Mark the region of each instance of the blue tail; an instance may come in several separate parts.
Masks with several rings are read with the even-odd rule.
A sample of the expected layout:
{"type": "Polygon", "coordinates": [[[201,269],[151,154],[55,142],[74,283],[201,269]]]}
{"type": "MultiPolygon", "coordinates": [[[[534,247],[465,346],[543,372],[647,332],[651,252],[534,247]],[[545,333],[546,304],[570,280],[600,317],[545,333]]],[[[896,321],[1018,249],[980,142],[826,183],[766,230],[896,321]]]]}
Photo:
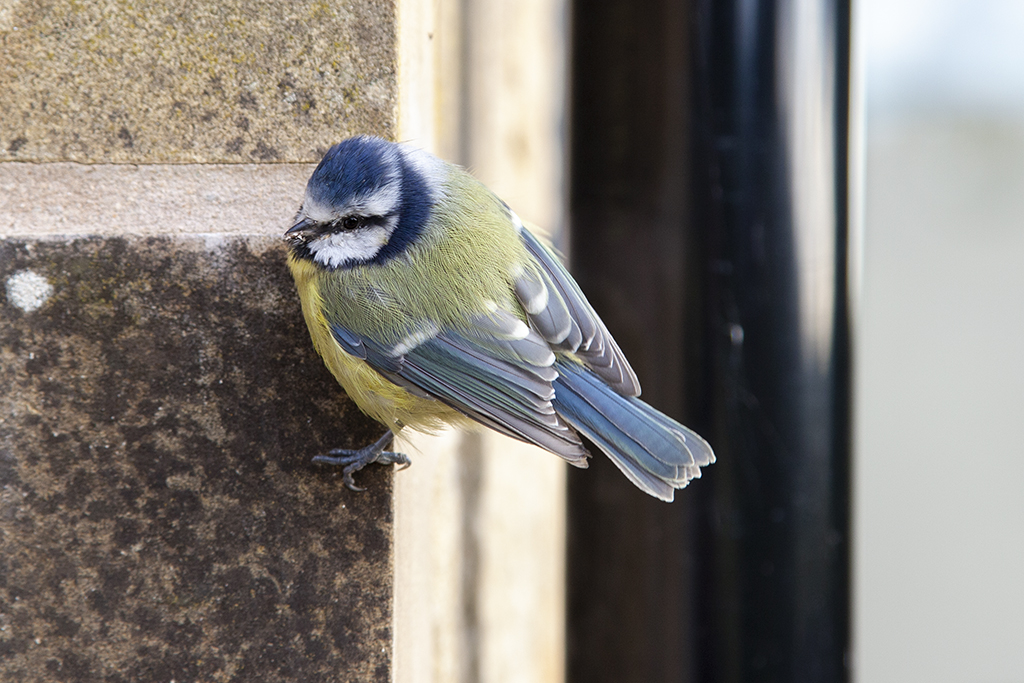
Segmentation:
{"type": "Polygon", "coordinates": [[[553,402],[557,412],[578,431],[597,445],[635,485],[649,494],[666,501],[672,501],[675,489],[684,488],[691,479],[700,477],[700,467],[715,463],[715,456],[709,444],[694,432],[636,398],[621,396],[585,367],[566,361],[560,361],[555,365],[560,375],[554,382],[556,396],[553,402]]]}

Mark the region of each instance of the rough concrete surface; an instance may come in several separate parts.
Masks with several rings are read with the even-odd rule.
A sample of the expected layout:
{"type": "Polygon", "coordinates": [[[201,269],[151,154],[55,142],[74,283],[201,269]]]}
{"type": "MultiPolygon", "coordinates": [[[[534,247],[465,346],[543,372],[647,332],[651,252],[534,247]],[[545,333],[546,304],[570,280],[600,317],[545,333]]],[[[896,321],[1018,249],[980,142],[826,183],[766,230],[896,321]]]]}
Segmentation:
{"type": "Polygon", "coordinates": [[[0,245],[0,464],[0,681],[387,681],[391,662],[391,474],[373,467],[358,476],[369,491],[356,494],[343,487],[336,473],[310,464],[310,456],[334,446],[360,445],[376,435],[377,428],[357,412],[311,350],[278,239],[199,236],[168,238],[7,238],[0,245]]]}
{"type": "Polygon", "coordinates": [[[0,8],[0,160],[152,163],[175,162],[315,162],[334,141],[355,133],[395,134],[397,39],[395,4],[387,0],[354,0],[343,3],[306,0],[295,2],[223,0],[214,4],[192,0],[114,0],[102,3],[58,2],[51,0],[6,0],[0,8]]]}

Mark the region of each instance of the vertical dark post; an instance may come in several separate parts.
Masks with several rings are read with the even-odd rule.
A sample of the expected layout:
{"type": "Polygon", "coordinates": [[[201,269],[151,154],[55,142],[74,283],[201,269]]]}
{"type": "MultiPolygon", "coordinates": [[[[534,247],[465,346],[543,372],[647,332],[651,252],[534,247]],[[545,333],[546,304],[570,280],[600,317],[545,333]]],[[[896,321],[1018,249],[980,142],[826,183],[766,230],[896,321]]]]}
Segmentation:
{"type": "MultiPolygon", "coordinates": [[[[691,18],[687,5],[676,0],[594,0],[574,7],[570,202],[571,268],[631,361],[644,387],[644,399],[678,418],[695,416],[681,387],[701,388],[703,350],[701,282],[706,267],[695,260],[701,235],[689,228],[693,209],[690,190],[691,18]]],[[[693,496],[686,490],[671,506],[649,497],[633,487],[605,457],[597,455],[586,472],[570,472],[568,511],[568,681],[638,683],[684,680],[693,663],[697,635],[692,628],[693,594],[693,496]]]]}
{"type": "Polygon", "coordinates": [[[708,231],[711,273],[708,294],[713,373],[714,441],[720,457],[711,489],[700,494],[710,498],[702,554],[702,667],[729,681],[838,681],[847,678],[845,658],[848,637],[849,357],[846,254],[846,168],[849,7],[840,0],[717,3],[700,0],[697,54],[698,167],[703,170],[695,186],[701,221],[708,231]]]}
{"type": "Polygon", "coordinates": [[[849,345],[846,256],[846,169],[849,8],[846,0],[696,0],[678,10],[659,0],[604,0],[575,6],[571,201],[573,268],[637,368],[648,400],[705,434],[720,460],[671,506],[642,499],[602,463],[570,480],[569,681],[845,681],[848,677],[849,345]]]}

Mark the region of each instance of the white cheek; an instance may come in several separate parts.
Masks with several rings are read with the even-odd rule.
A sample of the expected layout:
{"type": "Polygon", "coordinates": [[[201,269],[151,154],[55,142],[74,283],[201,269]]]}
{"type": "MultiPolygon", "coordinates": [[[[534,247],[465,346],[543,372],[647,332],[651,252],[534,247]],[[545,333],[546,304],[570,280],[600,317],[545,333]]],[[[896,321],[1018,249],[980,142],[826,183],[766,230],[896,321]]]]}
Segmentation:
{"type": "Polygon", "coordinates": [[[354,231],[330,234],[319,238],[309,243],[309,248],[313,255],[316,262],[328,267],[337,267],[349,261],[362,262],[372,260],[387,243],[390,237],[391,231],[382,226],[374,226],[354,231]]]}

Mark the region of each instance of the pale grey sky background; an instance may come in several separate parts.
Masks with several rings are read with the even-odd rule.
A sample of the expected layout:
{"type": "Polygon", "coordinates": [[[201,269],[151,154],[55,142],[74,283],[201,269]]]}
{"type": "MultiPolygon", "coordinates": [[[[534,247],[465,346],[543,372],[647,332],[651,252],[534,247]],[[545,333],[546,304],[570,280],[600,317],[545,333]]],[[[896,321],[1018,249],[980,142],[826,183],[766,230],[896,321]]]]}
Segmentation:
{"type": "Polygon", "coordinates": [[[869,87],[869,102],[873,108],[909,103],[919,106],[924,103],[989,110],[1024,111],[1024,0],[863,0],[860,5],[869,87]]]}
{"type": "Polygon", "coordinates": [[[856,351],[854,662],[856,683],[1024,683],[1024,0],[854,0],[866,93],[863,268],[856,351]]]}

